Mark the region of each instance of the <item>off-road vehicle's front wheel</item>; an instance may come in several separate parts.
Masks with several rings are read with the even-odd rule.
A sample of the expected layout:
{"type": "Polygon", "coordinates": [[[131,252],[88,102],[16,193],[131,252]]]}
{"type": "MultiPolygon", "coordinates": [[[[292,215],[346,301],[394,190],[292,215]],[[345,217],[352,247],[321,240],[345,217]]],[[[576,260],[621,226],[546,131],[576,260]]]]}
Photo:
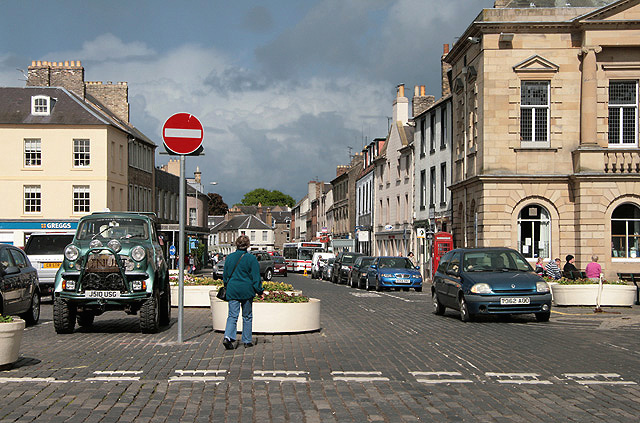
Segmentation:
{"type": "Polygon", "coordinates": [[[53,306],[53,311],[54,329],[59,334],[64,334],[73,333],[75,327],[77,310],[75,306],[71,305],[66,301],[60,298],[55,298],[53,306]]]}
{"type": "Polygon", "coordinates": [[[154,292],[153,296],[146,300],[142,305],[140,312],[140,325],[142,333],[157,333],[159,329],[160,325],[160,315],[158,294],[154,292]]]}

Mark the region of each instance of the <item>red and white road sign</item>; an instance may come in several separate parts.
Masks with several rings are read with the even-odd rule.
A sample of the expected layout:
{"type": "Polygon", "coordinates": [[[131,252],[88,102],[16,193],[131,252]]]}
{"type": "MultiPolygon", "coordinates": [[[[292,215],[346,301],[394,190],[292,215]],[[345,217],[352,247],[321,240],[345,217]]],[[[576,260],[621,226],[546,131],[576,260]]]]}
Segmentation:
{"type": "Polygon", "coordinates": [[[174,154],[183,155],[191,154],[200,148],[203,138],[203,127],[200,121],[193,115],[186,113],[177,113],[168,118],[163,127],[162,134],[165,147],[174,154]]]}

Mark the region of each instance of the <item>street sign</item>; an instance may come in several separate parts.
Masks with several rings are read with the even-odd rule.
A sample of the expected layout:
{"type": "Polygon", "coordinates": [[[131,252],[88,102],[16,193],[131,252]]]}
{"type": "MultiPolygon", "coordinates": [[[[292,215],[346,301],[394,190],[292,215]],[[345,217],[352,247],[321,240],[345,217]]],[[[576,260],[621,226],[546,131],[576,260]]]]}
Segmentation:
{"type": "Polygon", "coordinates": [[[203,138],[203,127],[200,121],[193,115],[186,113],[177,113],[168,118],[163,126],[162,135],[165,147],[169,152],[178,155],[187,155],[196,152],[201,146],[203,138]]]}
{"type": "Polygon", "coordinates": [[[417,238],[422,239],[424,239],[426,234],[426,232],[425,228],[417,228],[417,238]]]}
{"type": "Polygon", "coordinates": [[[170,259],[171,258],[175,258],[176,252],[176,247],[173,245],[172,244],[169,248],[170,259]]]}

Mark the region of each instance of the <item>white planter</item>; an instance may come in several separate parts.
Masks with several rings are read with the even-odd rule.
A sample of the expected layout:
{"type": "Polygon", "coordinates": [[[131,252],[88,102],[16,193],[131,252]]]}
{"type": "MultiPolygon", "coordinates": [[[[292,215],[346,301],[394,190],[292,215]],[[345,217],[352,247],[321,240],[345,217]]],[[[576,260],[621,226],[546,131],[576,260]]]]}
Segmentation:
{"type": "MultiPolygon", "coordinates": [[[[214,292],[214,297],[219,289],[219,285],[206,285],[188,286],[184,285],[184,307],[207,307],[210,305],[209,292],[214,292]]],[[[178,285],[171,285],[171,305],[174,307],[178,307],[179,298],[178,285]]]]}
{"type": "MultiPolygon", "coordinates": [[[[310,298],[309,302],[305,303],[265,303],[253,302],[253,310],[252,333],[294,333],[314,331],[320,329],[320,299],[310,298]]],[[[210,305],[213,323],[213,329],[217,331],[225,331],[228,314],[228,303],[220,300],[216,297],[215,293],[210,293],[210,305]]],[[[238,332],[242,332],[242,317],[241,313],[238,319],[237,328],[238,332]]]]}
{"type": "MultiPolygon", "coordinates": [[[[598,290],[599,284],[572,285],[552,284],[551,288],[555,304],[559,306],[571,306],[575,305],[596,306],[597,302],[598,290]]],[[[602,306],[632,306],[635,300],[636,292],[636,287],[629,285],[618,285],[604,284],[600,304],[602,306]]]]}
{"type": "Polygon", "coordinates": [[[14,317],[14,321],[9,323],[0,323],[0,367],[10,365],[18,360],[20,346],[25,326],[25,321],[14,317]]]}

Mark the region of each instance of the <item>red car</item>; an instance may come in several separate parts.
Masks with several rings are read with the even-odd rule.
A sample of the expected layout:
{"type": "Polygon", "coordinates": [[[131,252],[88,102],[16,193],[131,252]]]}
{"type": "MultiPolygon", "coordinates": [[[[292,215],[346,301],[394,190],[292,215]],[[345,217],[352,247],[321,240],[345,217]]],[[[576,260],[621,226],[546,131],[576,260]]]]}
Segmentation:
{"type": "Polygon", "coordinates": [[[273,259],[274,263],[274,267],[273,271],[274,275],[287,276],[287,270],[286,263],[284,257],[280,256],[274,256],[273,259]]]}

